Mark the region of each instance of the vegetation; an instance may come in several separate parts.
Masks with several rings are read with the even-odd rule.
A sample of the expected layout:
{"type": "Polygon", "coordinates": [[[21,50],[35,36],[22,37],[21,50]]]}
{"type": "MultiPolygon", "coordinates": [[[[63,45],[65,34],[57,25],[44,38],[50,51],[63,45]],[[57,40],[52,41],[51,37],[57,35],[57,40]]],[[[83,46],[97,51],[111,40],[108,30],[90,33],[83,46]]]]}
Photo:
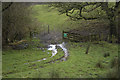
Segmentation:
{"type": "Polygon", "coordinates": [[[78,20],[83,19],[87,20],[102,19],[107,19],[109,20],[110,36],[110,41],[112,37],[112,35],[116,35],[114,36],[118,37],[117,27],[116,22],[118,15],[119,10],[120,12],[119,8],[120,10],[119,4],[120,6],[120,2],[112,2],[114,3],[108,2],[104,2],[106,3],[101,2],[97,3],[99,2],[83,2],[79,3],[55,3],[54,5],[54,2],[51,6],[57,7],[59,12],[61,13],[59,14],[64,14],[64,13],[73,20],[78,20]]]}
{"type": "MultiPolygon", "coordinates": [[[[45,78],[57,77],[66,78],[74,78],[72,77],[79,78],[90,78],[88,77],[94,78],[104,75],[111,69],[112,69],[110,65],[111,65],[111,61],[114,57],[118,57],[118,53],[116,52],[118,48],[117,49],[117,44],[112,44],[104,42],[100,42],[103,43],[104,47],[103,47],[99,44],[92,44],[88,55],[85,54],[87,43],[74,43],[69,42],[67,46],[68,46],[70,55],[67,61],[64,61],[62,62],[59,60],[54,63],[46,63],[44,62],[48,62],[53,59],[58,58],[59,58],[61,54],[62,57],[63,52],[59,51],[55,58],[48,59],[45,61],[37,62],[38,59],[39,60],[43,58],[47,57],[47,58],[51,56],[51,52],[48,56],[47,52],[49,51],[45,50],[45,52],[44,52],[39,49],[35,49],[17,50],[13,50],[3,51],[3,77],[10,78],[14,77],[18,78],[30,78],[34,77],[45,78]],[[107,52],[111,53],[110,54],[110,56],[105,58],[103,55],[103,54],[107,52]],[[30,62],[34,62],[32,61],[37,61],[34,63],[30,63],[30,62]],[[24,63],[29,63],[31,64],[26,64],[24,63]],[[69,46],[70,45],[72,46],[69,46]],[[82,47],[79,47],[80,46],[82,47]]],[[[114,65],[113,62],[112,64],[114,65]]]]}
{"type": "Polygon", "coordinates": [[[37,21],[33,20],[35,19],[31,17],[31,12],[30,8],[31,10],[30,6],[24,3],[12,3],[12,4],[10,3],[3,3],[3,13],[2,17],[3,15],[2,33],[3,37],[2,35],[3,43],[3,45],[7,45],[6,44],[8,45],[8,43],[15,42],[16,40],[18,41],[23,39],[27,37],[32,37],[33,32],[36,32],[37,28],[38,29],[37,25],[38,25],[37,21]],[[6,9],[6,7],[4,9],[4,6],[9,6],[7,5],[9,4],[10,7],[6,9]]]}
{"type": "Polygon", "coordinates": [[[119,7],[119,2],[117,3],[95,3],[97,2],[90,3],[84,2],[86,3],[54,3],[50,4],[44,3],[31,3],[17,3],[13,2],[15,3],[3,3],[3,10],[2,8],[3,13],[2,17],[3,17],[2,37],[3,41],[2,62],[2,74],[3,78],[118,78],[118,73],[117,68],[119,67],[118,63],[118,49],[119,43],[115,43],[119,40],[115,37],[118,37],[117,32],[118,34],[118,28],[116,24],[116,20],[119,18],[118,13],[120,8],[119,7]],[[94,33],[95,35],[99,34],[103,37],[105,37],[109,35],[113,37],[109,41],[113,43],[109,43],[106,39],[106,41],[102,40],[88,40],[88,37],[83,43],[80,39],[79,42],[69,41],[71,40],[58,39],[62,36],[62,30],[75,33],[81,33],[82,38],[85,39],[84,37],[89,36],[87,37],[92,36],[88,34],[94,33]],[[70,55],[68,57],[66,61],[61,60],[60,58],[64,56],[63,50],[58,47],[57,48],[58,52],[54,57],[50,58],[52,54],[51,55],[52,52],[47,50],[48,45],[51,44],[56,43],[56,40],[60,45],[60,42],[65,42],[65,45],[70,55]],[[59,32],[61,35],[57,35],[59,32]],[[44,58],[48,58],[45,61],[44,58]],[[105,33],[105,35],[104,35],[101,33],[105,33]],[[49,42],[44,42],[47,40],[49,42]],[[50,32],[47,31],[50,30],[50,32]],[[49,30],[48,28],[49,25],[49,30]]]}

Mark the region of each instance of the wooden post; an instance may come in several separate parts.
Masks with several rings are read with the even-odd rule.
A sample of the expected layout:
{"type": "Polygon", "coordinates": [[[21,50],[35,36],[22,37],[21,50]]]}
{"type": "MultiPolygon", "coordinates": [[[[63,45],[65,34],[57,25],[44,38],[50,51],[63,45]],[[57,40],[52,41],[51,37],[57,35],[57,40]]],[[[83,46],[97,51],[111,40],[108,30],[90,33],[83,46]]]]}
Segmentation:
{"type": "Polygon", "coordinates": [[[49,33],[49,24],[48,26],[48,35],[49,33]]]}
{"type": "Polygon", "coordinates": [[[45,25],[43,26],[44,28],[44,36],[45,34],[45,25]]]}
{"type": "Polygon", "coordinates": [[[90,48],[90,44],[89,42],[85,53],[86,54],[88,54],[88,52],[90,48]]]}

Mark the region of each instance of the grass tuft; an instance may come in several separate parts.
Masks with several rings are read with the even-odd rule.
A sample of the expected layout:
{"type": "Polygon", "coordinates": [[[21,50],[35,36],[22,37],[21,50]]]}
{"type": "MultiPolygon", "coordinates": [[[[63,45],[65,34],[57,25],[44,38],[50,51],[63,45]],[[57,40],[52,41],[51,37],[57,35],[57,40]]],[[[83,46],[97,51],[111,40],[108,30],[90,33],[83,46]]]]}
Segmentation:
{"type": "Polygon", "coordinates": [[[119,72],[117,68],[114,68],[106,74],[106,77],[109,78],[119,78],[119,72]]]}
{"type": "Polygon", "coordinates": [[[50,77],[53,78],[59,78],[60,76],[59,72],[53,70],[50,74],[50,77]]]}
{"type": "Polygon", "coordinates": [[[96,67],[101,69],[105,68],[101,61],[100,60],[97,64],[96,62],[96,67]]]}
{"type": "Polygon", "coordinates": [[[111,68],[116,67],[118,67],[118,58],[116,57],[112,59],[111,62],[111,68]]]}
{"type": "Polygon", "coordinates": [[[104,57],[106,57],[110,56],[110,53],[104,53],[104,57]]]}

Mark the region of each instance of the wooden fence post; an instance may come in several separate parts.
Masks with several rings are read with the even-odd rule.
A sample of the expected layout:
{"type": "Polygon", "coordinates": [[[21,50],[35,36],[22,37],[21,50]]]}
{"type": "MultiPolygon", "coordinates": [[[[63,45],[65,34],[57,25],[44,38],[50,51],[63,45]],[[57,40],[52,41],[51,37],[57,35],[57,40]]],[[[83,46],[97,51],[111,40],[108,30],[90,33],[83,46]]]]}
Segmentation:
{"type": "Polygon", "coordinates": [[[48,26],[48,35],[49,33],[49,24],[48,26]]]}
{"type": "Polygon", "coordinates": [[[85,53],[86,54],[88,54],[88,52],[90,48],[90,44],[89,42],[85,53]]]}

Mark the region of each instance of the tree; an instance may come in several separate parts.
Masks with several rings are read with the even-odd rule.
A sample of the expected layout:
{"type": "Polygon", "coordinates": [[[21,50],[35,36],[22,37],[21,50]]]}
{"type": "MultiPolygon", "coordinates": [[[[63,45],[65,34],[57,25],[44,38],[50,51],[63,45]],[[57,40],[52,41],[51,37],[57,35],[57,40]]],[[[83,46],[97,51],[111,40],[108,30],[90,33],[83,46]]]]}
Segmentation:
{"type": "Polygon", "coordinates": [[[109,39],[111,40],[112,36],[113,35],[117,37],[118,36],[117,33],[118,33],[116,25],[116,17],[118,17],[118,11],[120,11],[120,2],[112,2],[114,3],[110,2],[86,2],[74,3],[69,2],[67,3],[54,3],[49,6],[57,7],[57,8],[61,15],[62,14],[67,14],[65,15],[69,17],[73,20],[78,20],[82,19],[87,20],[102,19],[100,18],[108,19],[109,21],[110,35],[109,33],[110,37],[109,39]]]}
{"type": "Polygon", "coordinates": [[[9,8],[13,3],[13,2],[9,3],[3,3],[5,4],[1,7],[3,7],[2,12],[3,12],[9,8]]]}
{"type": "Polygon", "coordinates": [[[2,8],[3,6],[2,13],[2,38],[3,44],[8,44],[10,42],[14,42],[16,40],[20,40],[24,38],[29,32],[28,28],[30,27],[30,24],[32,24],[30,13],[29,6],[25,5],[27,4],[21,3],[3,3],[2,8]]]}

